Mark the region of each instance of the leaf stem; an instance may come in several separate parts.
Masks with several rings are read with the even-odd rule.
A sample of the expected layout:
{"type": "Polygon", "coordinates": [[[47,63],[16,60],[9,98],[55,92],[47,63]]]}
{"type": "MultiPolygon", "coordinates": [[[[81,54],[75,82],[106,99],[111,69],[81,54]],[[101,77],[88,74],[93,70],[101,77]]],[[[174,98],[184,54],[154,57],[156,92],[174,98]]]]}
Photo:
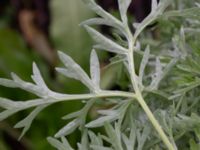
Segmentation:
{"type": "Polygon", "coordinates": [[[19,108],[21,110],[27,109],[32,107],[39,106],[45,104],[51,104],[65,101],[74,100],[90,99],[94,98],[111,97],[121,97],[132,98],[136,98],[136,95],[134,93],[119,91],[100,91],[99,93],[83,94],[76,94],[72,95],[66,94],[55,93],[55,96],[50,98],[42,99],[38,99],[26,101],[20,101],[14,102],[13,100],[13,106],[15,106],[15,108],[19,108]]]}
{"type": "Polygon", "coordinates": [[[154,127],[156,131],[157,131],[163,142],[169,150],[175,150],[174,147],[169,140],[167,136],[164,132],[162,128],[158,122],[150,109],[146,103],[142,96],[142,94],[139,88],[138,82],[136,78],[135,67],[133,54],[134,52],[134,47],[136,40],[136,38],[137,36],[133,38],[132,34],[128,26],[127,28],[127,32],[129,39],[128,38],[129,46],[129,53],[127,55],[128,65],[130,70],[129,70],[131,81],[132,84],[135,91],[136,97],[136,98],[138,102],[145,112],[150,121],[154,127]]]}

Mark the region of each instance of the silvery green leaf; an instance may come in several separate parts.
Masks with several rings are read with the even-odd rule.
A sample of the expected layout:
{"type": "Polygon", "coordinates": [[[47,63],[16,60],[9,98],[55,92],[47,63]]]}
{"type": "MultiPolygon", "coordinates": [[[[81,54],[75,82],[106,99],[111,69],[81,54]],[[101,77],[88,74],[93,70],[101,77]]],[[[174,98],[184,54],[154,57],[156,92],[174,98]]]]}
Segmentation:
{"type": "Polygon", "coordinates": [[[33,64],[33,73],[32,78],[37,85],[48,91],[49,90],[44,81],[38,68],[36,64],[34,62],[33,64]]]}
{"type": "Polygon", "coordinates": [[[123,22],[123,23],[127,24],[127,11],[129,6],[131,2],[131,0],[118,0],[118,4],[121,17],[121,18],[123,22]]]}
{"type": "Polygon", "coordinates": [[[89,148],[89,143],[88,139],[87,130],[84,130],[83,135],[82,133],[81,143],[78,143],[78,150],[88,150],[89,148]]]}
{"type": "Polygon", "coordinates": [[[133,147],[134,149],[134,145],[132,145],[132,140],[131,142],[125,134],[122,134],[122,139],[125,145],[127,150],[134,150],[133,147]]]}
{"type": "Polygon", "coordinates": [[[54,138],[50,137],[48,137],[47,140],[50,144],[58,150],[72,150],[74,149],[69,148],[71,149],[69,149],[66,147],[64,146],[66,145],[64,145],[58,140],[54,138]]]}
{"type": "Polygon", "coordinates": [[[140,24],[141,23],[135,23],[135,22],[132,24],[135,29],[139,28],[140,24]]]}
{"type": "Polygon", "coordinates": [[[196,2],[195,5],[200,8],[200,3],[196,2]]]}
{"type": "Polygon", "coordinates": [[[190,131],[190,130],[195,128],[196,127],[200,124],[200,120],[199,116],[197,116],[193,114],[191,116],[187,116],[182,114],[178,114],[176,118],[175,116],[173,119],[173,126],[175,129],[182,130],[190,131]]]}
{"type": "Polygon", "coordinates": [[[164,68],[163,70],[160,62],[158,58],[157,57],[156,66],[157,69],[156,70],[155,77],[154,75],[151,83],[151,84],[148,88],[151,90],[157,90],[157,89],[159,85],[161,80],[168,74],[172,67],[174,67],[178,60],[177,58],[172,59],[164,68]]]}
{"type": "Polygon", "coordinates": [[[82,114],[82,111],[77,111],[66,115],[61,118],[65,120],[66,120],[77,117],[82,114]]]}
{"type": "Polygon", "coordinates": [[[4,111],[0,113],[0,121],[2,121],[7,118],[16,113],[20,111],[20,109],[13,109],[15,108],[11,109],[5,110],[4,111]]]}
{"type": "Polygon", "coordinates": [[[98,110],[97,112],[102,115],[109,115],[107,116],[112,115],[117,115],[119,113],[115,110],[98,110]]]}
{"type": "MultiPolygon", "coordinates": [[[[152,11],[151,12],[142,22],[138,24],[136,30],[134,34],[134,38],[132,39],[136,40],[140,33],[149,25],[154,21],[161,15],[162,15],[165,9],[171,4],[172,0],[161,0],[156,8],[157,9],[155,9],[152,11]]],[[[155,6],[155,1],[153,1],[154,4],[153,5],[155,6]]]]}
{"type": "Polygon", "coordinates": [[[97,145],[91,145],[89,146],[93,149],[91,150],[114,150],[111,148],[97,145]]]}
{"type": "Polygon", "coordinates": [[[121,34],[122,32],[125,36],[126,34],[126,33],[122,25],[121,24],[117,24],[113,22],[110,20],[109,20],[102,18],[92,18],[90,19],[89,19],[85,21],[84,21],[80,24],[81,26],[88,25],[104,25],[108,26],[113,27],[121,31],[121,34]]]}
{"type": "Polygon", "coordinates": [[[157,0],[152,0],[151,9],[152,12],[156,11],[157,7],[158,7],[158,3],[157,0]]]}
{"type": "Polygon", "coordinates": [[[150,89],[157,89],[158,87],[158,85],[161,79],[162,73],[162,66],[159,58],[157,56],[156,60],[155,69],[155,73],[152,77],[152,81],[150,87],[150,89]]]}
{"type": "Polygon", "coordinates": [[[102,18],[92,18],[90,19],[89,19],[85,21],[84,21],[80,24],[81,26],[88,25],[105,25],[113,27],[116,27],[112,25],[114,24],[112,22],[102,18]]]}
{"type": "Polygon", "coordinates": [[[33,93],[38,96],[41,97],[45,98],[49,96],[48,95],[47,91],[46,91],[41,87],[35,85],[29,82],[26,82],[21,79],[14,73],[11,74],[11,75],[13,79],[13,80],[15,83],[17,87],[29,92],[33,93]]]}
{"type": "Polygon", "coordinates": [[[6,109],[14,109],[15,107],[15,102],[9,99],[4,98],[0,97],[0,107],[6,109]]]}
{"type": "Polygon", "coordinates": [[[0,85],[11,88],[17,88],[18,86],[18,84],[14,82],[13,81],[8,79],[0,78],[0,85]]]}
{"type": "Polygon", "coordinates": [[[123,150],[121,140],[121,132],[120,132],[118,127],[114,126],[117,128],[114,129],[110,123],[106,122],[105,122],[104,126],[107,134],[113,147],[117,150],[123,150]]]}
{"type": "Polygon", "coordinates": [[[137,150],[143,150],[143,147],[149,135],[151,130],[149,126],[145,126],[143,130],[142,135],[138,129],[137,134],[138,145],[137,150]]]}
{"type": "Polygon", "coordinates": [[[26,117],[26,118],[17,123],[14,127],[15,128],[23,128],[23,130],[19,138],[19,140],[22,138],[29,129],[32,123],[35,118],[42,110],[48,106],[49,105],[42,105],[37,107],[26,117]]]}
{"type": "Polygon", "coordinates": [[[150,54],[150,50],[149,46],[147,46],[144,53],[142,60],[140,64],[139,75],[139,82],[142,87],[143,85],[143,83],[142,82],[144,74],[145,68],[147,66],[150,54]]]}
{"type": "Polygon", "coordinates": [[[200,86],[200,80],[196,81],[194,81],[190,83],[187,87],[179,89],[173,92],[175,94],[177,94],[181,96],[181,94],[185,93],[199,86],[200,86]]]}
{"type": "Polygon", "coordinates": [[[87,124],[86,125],[87,128],[94,128],[98,127],[103,126],[105,122],[111,122],[117,119],[118,119],[118,114],[114,115],[105,116],[101,117],[95,120],[90,122],[87,124]]]}
{"type": "Polygon", "coordinates": [[[93,39],[93,40],[98,44],[93,47],[96,48],[106,50],[110,52],[121,54],[126,54],[127,52],[127,50],[121,46],[111,40],[100,33],[94,29],[88,26],[85,26],[86,29],[93,39]]]}
{"type": "Polygon", "coordinates": [[[74,62],[74,60],[70,57],[62,52],[58,52],[60,60],[61,60],[66,67],[66,69],[60,68],[56,68],[57,71],[68,77],[75,78],[73,79],[79,80],[85,85],[92,91],[95,91],[94,86],[92,82],[88,76],[78,64],[74,62]]]}
{"type": "Polygon", "coordinates": [[[70,145],[68,141],[65,137],[61,137],[62,142],[64,147],[68,150],[73,150],[73,149],[70,145]]]}
{"type": "Polygon", "coordinates": [[[103,142],[100,136],[96,136],[94,132],[90,131],[88,131],[88,135],[89,135],[91,141],[91,145],[99,145],[99,146],[103,145],[103,142]]]}
{"type": "Polygon", "coordinates": [[[134,150],[135,145],[136,141],[136,130],[135,132],[136,128],[133,126],[132,125],[131,130],[128,138],[125,134],[122,134],[122,140],[123,140],[125,145],[126,145],[127,150],[134,150]]]}
{"type": "Polygon", "coordinates": [[[97,54],[95,50],[92,50],[90,58],[90,70],[91,78],[93,82],[95,84],[95,88],[96,86],[98,91],[100,88],[100,67],[99,60],[97,54]]]}
{"type": "Polygon", "coordinates": [[[175,58],[171,60],[165,67],[162,72],[162,75],[161,79],[163,79],[169,72],[172,68],[173,67],[175,66],[178,60],[178,59],[175,58]]]}
{"type": "Polygon", "coordinates": [[[95,99],[90,99],[92,100],[87,101],[86,105],[80,110],[66,115],[67,116],[65,116],[61,118],[65,120],[73,118],[78,117],[82,119],[83,119],[84,116],[85,118],[85,114],[86,116],[88,112],[91,107],[95,102],[95,99]]]}
{"type": "Polygon", "coordinates": [[[165,13],[164,13],[162,17],[167,17],[165,18],[174,17],[178,17],[191,18],[195,18],[200,19],[198,13],[199,15],[200,11],[199,7],[192,7],[194,8],[190,8],[181,10],[175,10],[169,11],[165,13]]]}
{"type": "Polygon", "coordinates": [[[55,137],[58,138],[64,136],[65,136],[71,133],[80,125],[81,121],[80,119],[75,119],[69,123],[61,129],[55,134],[55,137]]]}
{"type": "Polygon", "coordinates": [[[115,24],[120,25],[121,25],[121,22],[117,19],[107,12],[102,8],[98,5],[96,4],[94,0],[83,0],[83,2],[87,4],[87,6],[97,14],[103,18],[107,20],[109,20],[115,24]]]}

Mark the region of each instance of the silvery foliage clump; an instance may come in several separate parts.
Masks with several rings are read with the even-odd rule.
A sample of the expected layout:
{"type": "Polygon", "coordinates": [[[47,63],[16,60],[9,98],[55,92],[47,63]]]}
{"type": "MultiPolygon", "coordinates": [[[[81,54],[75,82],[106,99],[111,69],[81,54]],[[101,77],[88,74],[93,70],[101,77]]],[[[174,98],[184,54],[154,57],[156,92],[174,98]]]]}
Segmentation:
{"type": "Polygon", "coordinates": [[[82,150],[156,150],[167,149],[171,150],[182,149],[198,150],[200,139],[200,126],[199,108],[197,105],[199,101],[198,88],[200,84],[200,70],[199,66],[200,62],[200,52],[193,54],[187,50],[191,50],[186,42],[186,36],[195,32],[200,23],[199,12],[199,3],[193,8],[165,11],[168,7],[176,8],[175,4],[170,0],[160,0],[159,4],[156,0],[152,0],[152,9],[149,15],[140,23],[133,23],[134,34],[131,33],[127,16],[127,10],[132,0],[118,0],[119,9],[121,20],[115,17],[101,8],[94,0],[82,0],[86,5],[98,15],[98,17],[87,20],[81,24],[87,31],[95,42],[90,58],[90,76],[70,57],[62,52],[58,52],[59,57],[65,67],[60,68],[56,68],[57,71],[67,77],[76,79],[83,83],[89,90],[90,92],[86,94],[64,94],[55,92],[48,88],[43,79],[37,65],[33,62],[33,73],[32,78],[34,83],[27,82],[23,80],[14,73],[11,74],[12,79],[0,78],[0,85],[11,88],[20,88],[37,96],[39,98],[25,101],[16,101],[5,98],[0,98],[0,106],[5,110],[0,113],[1,121],[20,111],[31,108],[35,108],[27,117],[17,123],[14,128],[24,128],[19,139],[28,131],[33,121],[38,114],[47,107],[58,102],[81,100],[85,100],[85,106],[81,109],[77,111],[66,115],[61,119],[72,120],[63,127],[52,137],[48,137],[47,140],[51,145],[59,150],[74,150],[69,143],[66,137],[78,129],[82,132],[81,140],[77,144],[77,149],[82,150]],[[114,63],[122,62],[129,78],[131,87],[129,91],[118,91],[101,89],[100,84],[100,65],[96,50],[104,50],[110,52],[115,53],[118,60],[114,63]],[[175,18],[182,17],[182,25],[179,29],[178,34],[174,35],[169,43],[156,53],[151,52],[151,45],[143,44],[141,39],[146,37],[140,33],[149,25],[161,19],[169,21],[170,18],[175,18]],[[114,29],[119,38],[123,41],[123,45],[119,42],[104,35],[92,27],[92,25],[106,25],[114,29]],[[96,111],[100,117],[87,123],[86,118],[92,107],[96,105],[99,100],[103,103],[109,103],[113,107],[96,111]],[[91,128],[104,127],[106,133],[94,133],[91,128]],[[136,62],[136,57],[140,57],[139,66],[136,62]],[[183,148],[182,145],[190,146],[183,148]],[[159,102],[160,98],[163,101],[159,102]]]}

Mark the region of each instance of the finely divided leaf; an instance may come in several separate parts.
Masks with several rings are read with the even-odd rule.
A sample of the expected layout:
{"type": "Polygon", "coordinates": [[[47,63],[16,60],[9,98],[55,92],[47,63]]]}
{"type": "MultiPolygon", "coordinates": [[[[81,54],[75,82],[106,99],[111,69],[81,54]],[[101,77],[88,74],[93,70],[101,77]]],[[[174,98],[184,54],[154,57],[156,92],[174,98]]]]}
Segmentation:
{"type": "Polygon", "coordinates": [[[126,15],[129,6],[131,2],[131,0],[118,0],[118,4],[121,17],[121,18],[123,22],[123,23],[127,24],[127,13],[126,15]]]}
{"type": "Polygon", "coordinates": [[[157,0],[152,0],[151,11],[153,11],[151,12],[156,11],[157,7],[158,7],[158,3],[157,0]]]}
{"type": "Polygon", "coordinates": [[[14,127],[15,128],[23,128],[23,130],[19,138],[19,140],[22,138],[29,129],[32,123],[35,118],[42,110],[48,106],[49,105],[42,105],[37,107],[26,117],[26,118],[17,123],[14,127]]]}
{"type": "Polygon", "coordinates": [[[94,85],[88,76],[78,64],[74,62],[74,60],[70,57],[62,52],[59,52],[59,57],[63,63],[66,67],[66,69],[62,68],[56,68],[57,71],[68,77],[73,78],[77,80],[79,80],[85,85],[92,91],[96,90],[94,89],[94,85]]]}
{"type": "Polygon", "coordinates": [[[14,109],[15,107],[15,103],[17,102],[12,101],[12,100],[0,97],[0,107],[6,109],[14,109]]]}
{"type": "Polygon", "coordinates": [[[91,78],[97,89],[98,91],[100,88],[100,66],[98,57],[95,50],[92,50],[90,58],[90,70],[91,78]]]}
{"type": "Polygon", "coordinates": [[[124,48],[118,44],[114,42],[100,33],[94,29],[88,26],[85,26],[86,29],[93,39],[93,40],[98,44],[93,47],[96,48],[106,50],[110,52],[121,54],[125,54],[127,53],[127,49],[124,48]]]}
{"type": "Polygon", "coordinates": [[[75,150],[73,149],[72,149],[70,145],[67,145],[62,143],[58,140],[54,138],[50,137],[48,137],[47,140],[50,144],[58,150],[75,150]]]}
{"type": "Polygon", "coordinates": [[[58,138],[64,136],[65,136],[71,133],[80,125],[81,121],[80,119],[75,119],[69,123],[61,129],[55,134],[55,137],[58,138]]]}
{"type": "Polygon", "coordinates": [[[91,141],[91,145],[99,145],[99,146],[103,145],[103,142],[100,136],[96,136],[94,132],[90,131],[88,131],[88,135],[89,135],[91,141]]]}
{"type": "Polygon", "coordinates": [[[105,122],[111,122],[116,120],[117,118],[118,120],[118,114],[116,114],[114,115],[104,116],[99,118],[95,120],[90,122],[87,124],[86,125],[87,128],[94,128],[98,127],[103,126],[105,122]]]}
{"type": "Polygon", "coordinates": [[[121,22],[117,19],[107,12],[102,8],[93,1],[95,0],[83,0],[83,2],[87,4],[87,6],[91,9],[98,15],[107,20],[109,20],[115,24],[120,25],[121,25],[121,22]]]}
{"type": "Polygon", "coordinates": [[[66,120],[70,119],[80,116],[82,113],[82,111],[77,111],[66,115],[61,118],[64,120],[66,120]]]}
{"type": "Polygon", "coordinates": [[[46,89],[48,91],[49,90],[44,81],[38,68],[36,64],[34,62],[33,64],[33,73],[32,78],[36,84],[44,89],[46,89]]]}
{"type": "Polygon", "coordinates": [[[145,68],[147,66],[150,55],[150,50],[149,46],[147,46],[144,53],[140,66],[139,73],[139,82],[142,87],[143,85],[143,83],[142,82],[144,74],[145,68]]]}
{"type": "Polygon", "coordinates": [[[136,31],[135,31],[133,39],[136,40],[140,33],[149,25],[156,20],[159,16],[163,14],[164,10],[169,6],[172,1],[173,0],[161,0],[156,8],[156,4],[157,5],[155,1],[157,1],[155,0],[153,1],[152,2],[152,8],[153,8],[151,12],[141,23],[137,24],[138,25],[134,27],[136,27],[136,31]]]}
{"type": "Polygon", "coordinates": [[[38,96],[41,97],[45,98],[49,96],[48,93],[48,91],[47,91],[41,87],[40,87],[29,82],[24,81],[18,77],[15,73],[12,73],[11,75],[13,79],[14,84],[15,82],[15,88],[17,85],[17,87],[29,92],[33,93],[38,96]]]}
{"type": "Polygon", "coordinates": [[[16,113],[21,110],[19,109],[10,109],[6,110],[0,113],[0,121],[2,121],[7,118],[16,113]]]}

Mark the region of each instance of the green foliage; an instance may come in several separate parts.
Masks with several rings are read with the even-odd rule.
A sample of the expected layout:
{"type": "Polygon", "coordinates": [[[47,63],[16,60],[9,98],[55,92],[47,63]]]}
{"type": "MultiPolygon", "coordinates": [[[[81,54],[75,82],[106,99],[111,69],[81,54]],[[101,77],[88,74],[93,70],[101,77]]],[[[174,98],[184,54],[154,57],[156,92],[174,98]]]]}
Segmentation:
{"type": "Polygon", "coordinates": [[[34,83],[28,82],[23,80],[13,73],[11,75],[13,80],[1,78],[0,84],[10,88],[19,88],[37,96],[38,98],[25,101],[16,101],[5,98],[0,98],[0,106],[4,109],[0,114],[0,120],[3,120],[20,111],[34,107],[35,109],[24,119],[15,125],[16,128],[24,128],[20,138],[27,132],[36,116],[44,109],[49,106],[58,102],[82,100],[85,105],[82,109],[67,115],[62,118],[65,120],[71,120],[55,134],[54,138],[48,136],[47,140],[51,145],[59,150],[73,150],[66,137],[77,129],[79,129],[81,136],[81,141],[77,143],[77,150],[158,150],[165,149],[174,150],[178,149],[185,150],[199,150],[200,131],[199,102],[200,70],[199,66],[200,62],[199,41],[199,36],[195,32],[189,33],[194,30],[199,26],[193,24],[200,24],[199,16],[195,14],[199,12],[199,4],[194,8],[187,8],[187,3],[183,3],[181,8],[186,7],[186,9],[181,9],[171,1],[167,0],[162,0],[158,3],[153,0],[151,13],[140,23],[134,23],[135,33],[131,32],[126,15],[130,0],[118,0],[119,8],[121,19],[116,18],[104,10],[93,0],[83,0],[84,3],[100,17],[98,18],[90,19],[82,23],[95,42],[94,48],[91,53],[90,58],[90,76],[70,57],[62,52],[59,52],[59,58],[66,67],[55,69],[66,77],[78,80],[88,88],[88,93],[84,94],[66,94],[55,92],[48,88],[42,77],[40,72],[35,63],[33,63],[33,73],[32,78],[34,83]],[[125,72],[129,78],[128,91],[124,91],[106,90],[101,87],[100,70],[99,60],[95,49],[104,50],[118,55],[112,60],[110,68],[114,64],[122,63],[126,71],[125,72]],[[144,29],[153,23],[164,24],[170,21],[172,22],[173,26],[160,26],[160,37],[153,39],[149,42],[148,35],[152,33],[148,31],[143,33],[144,29]],[[120,41],[107,37],[90,26],[93,25],[107,25],[117,30],[116,35],[120,41]],[[87,119],[88,114],[94,111],[95,105],[104,109],[97,109],[98,117],[89,121],[87,119]],[[92,130],[98,127],[103,127],[106,131],[97,133],[92,130]],[[162,36],[167,27],[169,31],[175,31],[167,33],[168,38],[162,36]],[[177,10],[165,10],[170,7],[177,10]]]}

